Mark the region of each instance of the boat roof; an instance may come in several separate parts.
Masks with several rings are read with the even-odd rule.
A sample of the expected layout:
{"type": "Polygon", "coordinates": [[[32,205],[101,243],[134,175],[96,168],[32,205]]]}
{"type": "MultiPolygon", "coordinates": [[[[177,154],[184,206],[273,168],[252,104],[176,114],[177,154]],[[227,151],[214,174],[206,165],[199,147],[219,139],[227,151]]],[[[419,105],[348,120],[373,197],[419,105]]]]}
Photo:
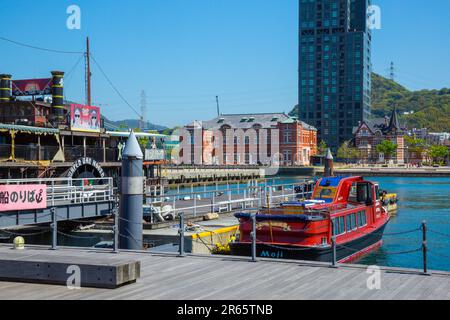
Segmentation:
{"type": "Polygon", "coordinates": [[[322,187],[338,187],[340,183],[344,178],[345,177],[330,177],[328,178],[324,178],[321,180],[319,185],[322,187]]]}

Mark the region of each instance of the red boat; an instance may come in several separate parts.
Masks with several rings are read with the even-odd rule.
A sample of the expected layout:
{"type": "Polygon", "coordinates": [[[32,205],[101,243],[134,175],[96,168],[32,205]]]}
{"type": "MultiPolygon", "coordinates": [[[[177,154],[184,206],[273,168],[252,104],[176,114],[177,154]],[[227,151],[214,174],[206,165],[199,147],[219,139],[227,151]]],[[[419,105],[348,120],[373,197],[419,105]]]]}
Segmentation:
{"type": "MultiPolygon", "coordinates": [[[[390,219],[390,215],[383,207],[380,198],[379,186],[360,177],[334,177],[320,179],[316,185],[311,200],[284,203],[275,208],[263,208],[256,216],[257,225],[256,230],[257,256],[269,258],[308,260],[331,262],[333,253],[332,240],[335,236],[337,261],[342,263],[353,261],[382,245],[382,237],[385,229],[390,219]]],[[[251,247],[252,215],[248,213],[235,214],[240,221],[240,241],[231,244],[231,254],[241,256],[251,256],[251,247]]]]}

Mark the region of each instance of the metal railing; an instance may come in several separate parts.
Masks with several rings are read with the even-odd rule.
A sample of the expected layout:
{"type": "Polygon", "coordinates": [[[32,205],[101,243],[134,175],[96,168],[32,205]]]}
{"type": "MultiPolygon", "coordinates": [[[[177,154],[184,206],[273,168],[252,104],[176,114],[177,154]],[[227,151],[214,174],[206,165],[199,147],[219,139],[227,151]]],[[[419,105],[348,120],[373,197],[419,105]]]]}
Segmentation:
{"type": "Polygon", "coordinates": [[[178,216],[182,213],[186,216],[196,217],[200,215],[217,212],[217,213],[230,212],[234,210],[245,210],[251,208],[260,208],[264,206],[273,206],[280,203],[301,198],[305,199],[311,196],[313,192],[313,184],[306,182],[301,183],[255,186],[239,186],[232,188],[228,186],[224,189],[219,189],[218,185],[212,190],[205,189],[201,191],[194,191],[192,187],[190,192],[183,193],[179,192],[175,194],[162,194],[158,195],[152,194],[146,194],[145,197],[151,200],[147,203],[151,207],[156,207],[163,208],[170,205],[170,209],[163,213],[168,215],[171,214],[174,218],[178,216]],[[304,186],[300,193],[295,190],[299,186],[304,186]]]}
{"type": "Polygon", "coordinates": [[[102,201],[114,201],[115,197],[113,183],[113,178],[109,177],[104,178],[80,179],[63,178],[41,179],[14,179],[0,180],[0,185],[19,185],[42,184],[47,185],[47,206],[52,207],[70,204],[75,204],[92,203],[102,201]],[[90,184],[84,184],[88,180],[90,184]]]}

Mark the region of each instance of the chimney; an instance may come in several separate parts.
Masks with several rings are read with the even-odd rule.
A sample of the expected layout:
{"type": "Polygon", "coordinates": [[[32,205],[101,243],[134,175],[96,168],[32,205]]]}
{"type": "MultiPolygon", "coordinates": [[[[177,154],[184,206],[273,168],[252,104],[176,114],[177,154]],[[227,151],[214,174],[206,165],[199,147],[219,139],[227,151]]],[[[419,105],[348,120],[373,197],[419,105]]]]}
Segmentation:
{"type": "Polygon", "coordinates": [[[4,74],[0,74],[0,102],[9,102],[11,99],[11,80],[12,76],[10,75],[4,74]]]}
{"type": "Polygon", "coordinates": [[[64,105],[64,93],[63,82],[64,72],[56,71],[52,71],[52,114],[56,120],[64,120],[66,112],[65,111],[66,109],[64,105]]]}

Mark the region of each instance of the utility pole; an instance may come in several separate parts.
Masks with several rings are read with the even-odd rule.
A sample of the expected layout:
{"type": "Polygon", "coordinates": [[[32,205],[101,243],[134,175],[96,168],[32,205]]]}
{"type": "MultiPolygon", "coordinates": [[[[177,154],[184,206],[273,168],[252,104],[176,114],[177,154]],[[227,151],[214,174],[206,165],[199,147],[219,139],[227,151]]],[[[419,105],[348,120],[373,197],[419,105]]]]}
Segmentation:
{"type": "Polygon", "coordinates": [[[147,98],[146,93],[143,89],[141,92],[141,118],[140,129],[142,130],[146,129],[145,127],[147,123],[147,98]]]}
{"type": "Polygon", "coordinates": [[[90,59],[90,46],[89,37],[87,37],[86,43],[85,64],[86,68],[85,69],[86,73],[85,74],[86,97],[86,105],[91,106],[91,78],[90,59]]]}
{"type": "Polygon", "coordinates": [[[216,96],[217,111],[218,118],[221,114],[220,113],[219,96],[216,96]]]}

